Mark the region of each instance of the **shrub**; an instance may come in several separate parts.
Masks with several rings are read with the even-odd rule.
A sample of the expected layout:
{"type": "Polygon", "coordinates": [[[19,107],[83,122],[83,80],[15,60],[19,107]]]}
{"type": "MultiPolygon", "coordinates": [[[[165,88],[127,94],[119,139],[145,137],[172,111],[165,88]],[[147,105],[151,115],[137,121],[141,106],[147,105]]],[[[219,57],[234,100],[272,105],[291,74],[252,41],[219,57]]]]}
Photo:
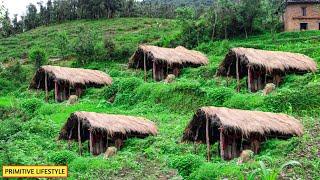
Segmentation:
{"type": "Polygon", "coordinates": [[[260,95],[254,94],[256,95],[248,94],[234,94],[231,98],[226,101],[223,105],[224,106],[231,108],[241,109],[252,110],[261,108],[263,105],[263,103],[264,97],[260,95]]]}
{"type": "Polygon", "coordinates": [[[240,168],[239,166],[231,164],[227,164],[209,163],[205,163],[202,165],[191,174],[189,179],[205,180],[220,179],[225,179],[223,178],[229,177],[231,179],[237,179],[241,173],[240,168]]]}
{"type": "Polygon", "coordinates": [[[36,64],[34,64],[36,69],[41,68],[39,67],[47,63],[47,56],[46,51],[39,47],[33,47],[29,53],[29,58],[36,64]]]}
{"type": "Polygon", "coordinates": [[[178,169],[179,173],[182,177],[186,178],[194,171],[198,168],[204,163],[204,159],[198,156],[190,154],[182,156],[176,156],[172,158],[170,163],[169,165],[173,168],[178,169]]]}
{"type": "Polygon", "coordinates": [[[312,110],[312,109],[320,107],[320,93],[319,89],[320,85],[319,83],[314,83],[304,86],[303,88],[293,89],[286,89],[286,88],[278,91],[278,93],[267,96],[265,100],[265,106],[268,110],[276,112],[298,113],[305,110],[312,110]]]}
{"type": "Polygon", "coordinates": [[[112,53],[113,55],[116,48],[116,45],[113,39],[110,35],[106,34],[104,38],[104,48],[105,48],[107,53],[107,57],[112,57],[112,53]]]}
{"type": "Polygon", "coordinates": [[[42,100],[35,98],[29,98],[31,99],[26,99],[21,101],[20,104],[20,105],[24,112],[32,114],[44,104],[42,100]]]}
{"type": "Polygon", "coordinates": [[[70,44],[69,40],[67,36],[67,33],[64,31],[60,32],[56,34],[55,42],[60,52],[60,55],[64,58],[66,57],[68,53],[70,48],[70,44]]]}
{"type": "Polygon", "coordinates": [[[95,43],[97,38],[96,34],[97,33],[90,29],[85,29],[85,27],[81,27],[79,28],[78,37],[75,42],[74,46],[74,50],[77,57],[77,62],[82,65],[87,63],[94,59],[96,55],[95,47],[96,45],[95,43]]]}
{"type": "Polygon", "coordinates": [[[64,150],[60,151],[54,152],[48,155],[48,157],[49,161],[54,163],[56,165],[64,165],[68,164],[76,158],[77,156],[74,152],[66,150],[64,150]]]}
{"type": "Polygon", "coordinates": [[[210,105],[219,106],[221,106],[235,94],[233,89],[223,87],[219,88],[215,88],[207,90],[206,89],[207,94],[206,92],[207,99],[208,99],[210,103],[211,101],[210,105]]]}

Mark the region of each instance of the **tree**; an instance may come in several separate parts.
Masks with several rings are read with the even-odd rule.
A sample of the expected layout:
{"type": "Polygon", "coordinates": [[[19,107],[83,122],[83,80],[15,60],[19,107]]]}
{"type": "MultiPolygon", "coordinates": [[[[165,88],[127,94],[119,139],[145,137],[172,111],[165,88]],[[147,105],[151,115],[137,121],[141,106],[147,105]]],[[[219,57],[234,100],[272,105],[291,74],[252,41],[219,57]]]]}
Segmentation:
{"type": "Polygon", "coordinates": [[[9,19],[9,14],[8,10],[6,10],[3,17],[1,21],[1,33],[3,37],[8,37],[13,34],[13,29],[10,18],[9,19]]]}
{"type": "Polygon", "coordinates": [[[25,25],[27,30],[33,29],[36,28],[39,24],[39,20],[37,12],[37,9],[35,5],[33,4],[29,4],[27,7],[27,14],[25,18],[25,25]]]}
{"type": "Polygon", "coordinates": [[[40,68],[42,65],[46,64],[48,60],[46,52],[41,48],[39,47],[33,47],[29,53],[29,58],[36,64],[34,64],[36,69],[40,68]]]}
{"type": "Polygon", "coordinates": [[[83,65],[84,64],[88,63],[89,61],[94,59],[96,57],[96,53],[95,48],[96,33],[90,29],[86,29],[83,26],[79,28],[78,36],[75,42],[74,47],[75,55],[76,53],[78,63],[83,65]]]}

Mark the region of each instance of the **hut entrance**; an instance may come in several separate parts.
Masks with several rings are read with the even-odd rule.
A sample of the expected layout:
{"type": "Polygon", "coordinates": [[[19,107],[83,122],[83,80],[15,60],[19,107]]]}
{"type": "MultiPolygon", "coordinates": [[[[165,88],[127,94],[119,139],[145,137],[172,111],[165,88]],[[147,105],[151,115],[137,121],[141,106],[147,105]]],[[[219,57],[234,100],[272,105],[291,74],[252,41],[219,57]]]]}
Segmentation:
{"type": "Polygon", "coordinates": [[[159,63],[153,62],[153,77],[155,81],[160,81],[164,79],[170,74],[172,74],[176,76],[176,77],[179,76],[180,72],[181,72],[181,68],[178,64],[174,64],[170,66],[166,63],[159,63]]]}
{"type": "Polygon", "coordinates": [[[251,92],[256,92],[263,89],[267,85],[265,84],[271,83],[275,84],[277,86],[280,84],[284,75],[283,73],[275,71],[271,73],[267,73],[265,69],[260,69],[258,70],[250,66],[247,67],[248,71],[248,78],[247,85],[248,83],[248,88],[250,91],[251,92]]]}

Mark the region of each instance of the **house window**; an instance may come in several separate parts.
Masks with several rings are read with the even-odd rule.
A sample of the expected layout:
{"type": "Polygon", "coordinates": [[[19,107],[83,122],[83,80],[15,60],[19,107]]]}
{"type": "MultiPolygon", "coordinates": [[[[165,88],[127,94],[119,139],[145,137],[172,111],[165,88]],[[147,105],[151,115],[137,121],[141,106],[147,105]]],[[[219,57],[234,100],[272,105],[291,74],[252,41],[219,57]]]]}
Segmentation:
{"type": "Polygon", "coordinates": [[[303,7],[301,8],[302,12],[302,16],[306,16],[307,14],[307,12],[306,7],[303,7]]]}
{"type": "Polygon", "coordinates": [[[307,30],[308,28],[308,23],[300,23],[300,30],[307,30]]]}

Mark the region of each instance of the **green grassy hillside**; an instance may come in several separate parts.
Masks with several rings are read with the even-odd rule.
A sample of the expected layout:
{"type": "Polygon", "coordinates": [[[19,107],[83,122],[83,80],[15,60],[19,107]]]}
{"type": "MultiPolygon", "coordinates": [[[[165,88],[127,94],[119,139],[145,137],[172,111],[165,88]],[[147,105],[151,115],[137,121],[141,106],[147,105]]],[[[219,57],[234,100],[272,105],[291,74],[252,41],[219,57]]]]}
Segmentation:
{"type": "MultiPolygon", "coordinates": [[[[284,178],[319,179],[320,160],[319,155],[320,143],[320,74],[288,75],[282,85],[269,96],[262,96],[262,92],[248,93],[243,79],[241,92],[237,94],[235,80],[228,81],[224,78],[214,76],[217,68],[229,48],[240,46],[272,50],[279,50],[303,53],[313,58],[320,64],[320,31],[276,34],[274,38],[269,34],[241,39],[219,41],[201,44],[196,48],[209,56],[210,64],[204,67],[183,69],[181,76],[171,85],[153,81],[148,71],[148,82],[143,82],[143,71],[127,69],[126,62],[129,57],[88,63],[84,68],[98,69],[106,72],[112,76],[114,81],[112,86],[99,89],[88,89],[77,105],[57,104],[52,99],[46,104],[44,100],[44,92],[28,91],[28,84],[34,71],[31,64],[11,65],[13,61],[17,61],[35,44],[47,49],[49,56],[57,56],[58,52],[53,40],[55,31],[65,30],[72,40],[77,36],[76,29],[80,26],[96,29],[99,33],[98,41],[102,41],[103,33],[114,33],[116,48],[120,50],[127,49],[131,54],[140,42],[161,45],[168,45],[170,41],[174,41],[180,31],[179,26],[174,20],[140,19],[121,19],[90,21],[78,21],[47,27],[43,27],[9,38],[0,40],[0,59],[3,63],[0,82],[0,151],[0,164],[68,164],[70,178],[77,179],[99,178],[104,179],[164,179],[168,178],[179,179],[221,179],[225,178],[234,179],[266,178],[276,174],[284,178]],[[216,143],[212,148],[212,160],[207,163],[205,146],[201,145],[196,152],[192,144],[180,143],[183,131],[196,109],[206,105],[221,106],[244,109],[287,113],[300,119],[304,125],[305,133],[303,137],[295,137],[288,140],[269,140],[263,144],[261,153],[254,156],[254,162],[237,165],[237,159],[223,162],[218,155],[216,143]],[[66,142],[56,140],[59,132],[70,113],[78,110],[142,116],[155,122],[159,128],[159,136],[142,139],[131,139],[126,142],[124,147],[116,156],[106,160],[101,156],[94,157],[87,153],[82,156],[78,155],[76,141],[69,150],[66,142]],[[291,161],[298,161],[300,165],[281,167],[284,163],[295,164],[291,161]],[[113,104],[107,101],[113,94],[117,95],[113,104]]],[[[51,64],[73,66],[73,56],[70,60],[49,63],[51,64]]],[[[86,153],[88,146],[84,146],[86,153]]]]}

